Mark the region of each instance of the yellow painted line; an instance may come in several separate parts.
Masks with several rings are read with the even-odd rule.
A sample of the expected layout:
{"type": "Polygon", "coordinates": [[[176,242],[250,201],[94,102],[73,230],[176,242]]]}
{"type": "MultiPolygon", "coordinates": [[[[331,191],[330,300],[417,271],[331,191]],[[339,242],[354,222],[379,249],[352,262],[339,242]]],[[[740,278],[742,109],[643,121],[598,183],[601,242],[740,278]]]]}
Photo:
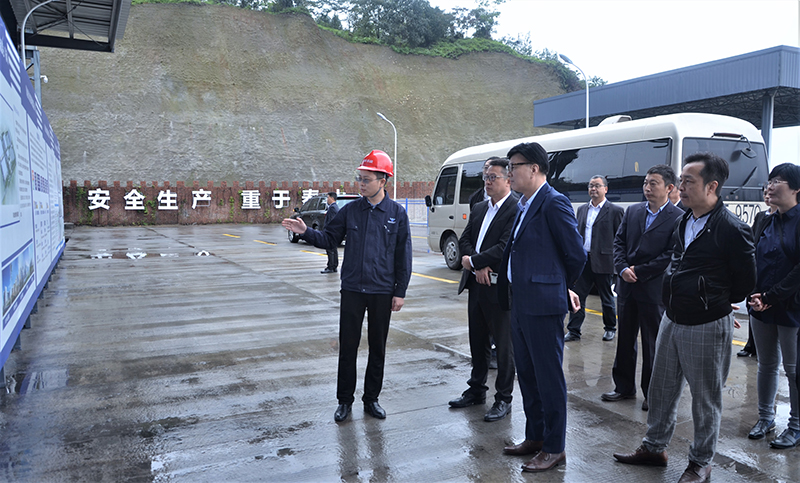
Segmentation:
{"type": "Polygon", "coordinates": [[[321,253],[305,250],[301,250],[301,252],[305,253],[314,254],[320,256],[327,256],[327,254],[325,253],[321,253]]]}
{"type": "Polygon", "coordinates": [[[585,312],[590,313],[596,315],[601,315],[602,317],[602,312],[597,311],[592,309],[587,309],[589,308],[585,309],[585,312]]]}
{"type": "Polygon", "coordinates": [[[412,275],[418,276],[420,277],[442,282],[454,284],[460,283],[458,281],[454,281],[452,280],[434,277],[421,274],[412,272],[412,275]]]}
{"type": "Polygon", "coordinates": [[[257,240],[253,240],[254,242],[261,243],[267,245],[275,246],[278,245],[274,243],[257,240]]]}
{"type": "Polygon", "coordinates": [[[240,238],[242,237],[234,235],[228,234],[223,234],[223,236],[225,236],[235,238],[240,238]]]}
{"type": "Polygon", "coordinates": [[[732,341],[733,345],[734,345],[742,347],[746,345],[746,342],[741,341],[737,340],[734,340],[732,341]]]}
{"type": "Polygon", "coordinates": [[[412,236],[412,238],[421,239],[427,239],[427,237],[419,236],[412,236]]]}

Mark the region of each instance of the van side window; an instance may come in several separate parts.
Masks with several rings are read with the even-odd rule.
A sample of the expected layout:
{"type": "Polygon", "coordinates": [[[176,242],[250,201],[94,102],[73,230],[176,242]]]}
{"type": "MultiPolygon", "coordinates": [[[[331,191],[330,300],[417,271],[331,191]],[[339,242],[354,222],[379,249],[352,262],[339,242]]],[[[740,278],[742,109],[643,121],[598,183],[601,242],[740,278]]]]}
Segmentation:
{"type": "Polygon", "coordinates": [[[484,161],[477,161],[475,162],[463,163],[461,182],[459,194],[459,204],[468,204],[470,196],[475,192],[484,187],[484,183],[482,178],[484,161]]]}
{"type": "Polygon", "coordinates": [[[762,187],[767,181],[769,170],[764,144],[733,139],[720,139],[686,138],[683,141],[683,157],[699,152],[713,152],[728,161],[730,173],[721,193],[723,201],[746,201],[761,202],[763,198],[762,187]],[[749,152],[744,151],[749,147],[749,152]]]}
{"type": "Polygon", "coordinates": [[[452,166],[442,170],[434,192],[433,201],[433,205],[452,205],[455,200],[455,195],[456,183],[458,171],[458,167],[452,166]]]}
{"type": "Polygon", "coordinates": [[[642,185],[647,169],[657,164],[669,164],[671,152],[671,139],[665,139],[644,141],[553,152],[548,154],[550,165],[547,181],[556,189],[567,196],[573,203],[588,202],[588,184],[592,176],[599,174],[607,177],[609,185],[608,199],[613,202],[637,202],[643,200],[642,185]]]}

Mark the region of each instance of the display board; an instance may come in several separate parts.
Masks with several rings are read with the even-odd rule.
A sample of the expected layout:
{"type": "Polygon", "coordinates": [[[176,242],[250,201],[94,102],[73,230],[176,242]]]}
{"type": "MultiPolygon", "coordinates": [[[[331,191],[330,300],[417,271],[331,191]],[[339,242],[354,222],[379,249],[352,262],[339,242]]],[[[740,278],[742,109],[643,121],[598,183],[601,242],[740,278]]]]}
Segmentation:
{"type": "Polygon", "coordinates": [[[61,180],[60,147],[57,139],[35,95],[33,86],[7,31],[5,24],[0,20],[2,36],[0,43],[0,261],[2,273],[2,324],[0,328],[0,366],[4,365],[37,299],[64,249],[64,222],[61,180]]]}

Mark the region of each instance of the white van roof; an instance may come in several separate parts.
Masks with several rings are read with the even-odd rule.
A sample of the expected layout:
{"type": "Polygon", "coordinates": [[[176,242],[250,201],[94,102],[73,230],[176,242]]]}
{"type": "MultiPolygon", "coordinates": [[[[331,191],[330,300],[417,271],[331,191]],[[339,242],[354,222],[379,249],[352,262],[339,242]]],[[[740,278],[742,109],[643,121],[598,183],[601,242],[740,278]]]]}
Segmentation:
{"type": "Polygon", "coordinates": [[[593,146],[598,146],[651,139],[689,137],[711,138],[715,133],[725,133],[731,135],[743,135],[752,142],[762,143],[761,133],[750,123],[740,119],[722,115],[695,113],[680,113],[597,126],[585,129],[571,130],[475,146],[459,150],[448,157],[443,165],[447,165],[465,161],[482,161],[491,156],[505,156],[512,147],[521,143],[538,142],[549,152],[593,146]]]}

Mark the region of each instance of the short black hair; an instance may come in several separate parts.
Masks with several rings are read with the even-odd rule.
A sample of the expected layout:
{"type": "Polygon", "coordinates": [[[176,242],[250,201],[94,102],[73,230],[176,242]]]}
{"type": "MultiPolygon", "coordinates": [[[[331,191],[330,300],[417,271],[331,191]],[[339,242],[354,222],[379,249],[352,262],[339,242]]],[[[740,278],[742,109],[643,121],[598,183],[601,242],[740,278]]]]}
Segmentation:
{"type": "Polygon", "coordinates": [[[719,197],[721,192],[722,187],[728,178],[729,174],[729,169],[727,161],[713,153],[707,152],[701,152],[687,156],[684,160],[684,166],[691,163],[701,162],[705,166],[701,169],[700,174],[703,180],[705,186],[713,181],[717,181],[718,185],[714,193],[719,197]]]}
{"type": "Polygon", "coordinates": [[[522,143],[515,146],[509,151],[506,157],[509,159],[516,154],[520,154],[522,156],[530,163],[538,165],[541,173],[547,175],[549,169],[549,165],[547,153],[543,147],[537,143],[534,142],[530,143],[522,143]]]}
{"type": "Polygon", "coordinates": [[[671,185],[669,184],[676,185],[677,177],[674,171],[669,165],[662,164],[658,164],[653,166],[647,170],[646,174],[657,174],[661,176],[664,181],[666,186],[671,185]]]}
{"type": "Polygon", "coordinates": [[[505,174],[507,174],[509,165],[509,159],[504,157],[493,157],[489,159],[489,166],[497,166],[502,168],[505,174]]]}
{"type": "MultiPolygon", "coordinates": [[[[790,163],[783,163],[773,168],[769,175],[769,180],[779,177],[788,183],[788,185],[791,190],[796,190],[800,189],[800,166],[790,163]]],[[[800,204],[800,193],[797,193],[797,200],[800,204]]]]}
{"type": "Polygon", "coordinates": [[[607,178],[603,175],[596,174],[590,178],[590,182],[591,184],[591,180],[597,179],[601,179],[601,180],[603,183],[604,187],[608,187],[608,183],[607,178]]]}
{"type": "Polygon", "coordinates": [[[332,191],[327,193],[327,197],[328,196],[335,200],[334,201],[338,199],[338,194],[334,191],[332,191]]]}

